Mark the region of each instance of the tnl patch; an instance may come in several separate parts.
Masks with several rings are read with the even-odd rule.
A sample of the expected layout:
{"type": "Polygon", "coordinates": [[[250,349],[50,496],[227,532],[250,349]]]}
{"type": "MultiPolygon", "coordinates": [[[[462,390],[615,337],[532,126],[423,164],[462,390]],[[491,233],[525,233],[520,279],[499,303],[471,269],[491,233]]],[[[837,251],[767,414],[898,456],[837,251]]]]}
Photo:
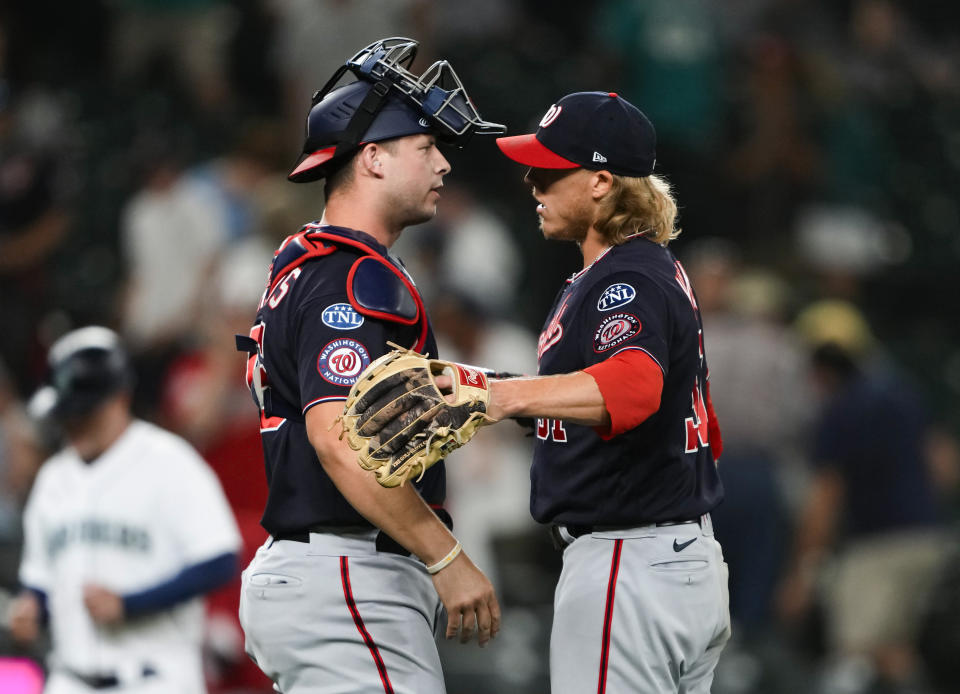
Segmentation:
{"type": "Polygon", "coordinates": [[[636,291],[631,285],[623,283],[618,283],[608,286],[602,293],[597,303],[597,309],[600,311],[606,311],[614,309],[630,303],[636,297],[636,291]]]}
{"type": "Polygon", "coordinates": [[[596,330],[594,338],[594,351],[600,353],[608,350],[630,339],[641,331],[641,323],[636,316],[626,313],[617,313],[606,317],[596,330]]]}
{"type": "Polygon", "coordinates": [[[339,338],[327,344],[319,354],[317,364],[318,371],[323,378],[333,384],[344,386],[352,386],[356,381],[359,375],[370,362],[369,351],[359,342],[349,338],[339,338]]]}
{"type": "Polygon", "coordinates": [[[339,330],[350,330],[355,329],[363,325],[364,321],[364,317],[355,310],[352,305],[345,303],[336,303],[325,308],[322,313],[322,322],[329,327],[339,330]]]}

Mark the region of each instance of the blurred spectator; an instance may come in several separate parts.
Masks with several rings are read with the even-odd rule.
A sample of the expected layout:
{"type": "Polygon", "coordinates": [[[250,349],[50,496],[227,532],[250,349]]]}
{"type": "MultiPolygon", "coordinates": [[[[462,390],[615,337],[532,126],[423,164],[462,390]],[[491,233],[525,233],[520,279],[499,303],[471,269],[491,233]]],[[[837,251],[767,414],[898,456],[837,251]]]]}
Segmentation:
{"type": "Polygon", "coordinates": [[[951,151],[960,85],[960,56],[957,52],[955,37],[944,40],[920,33],[910,13],[911,6],[889,0],[857,0],[850,5],[846,27],[847,39],[834,45],[834,84],[825,101],[828,116],[824,136],[828,158],[828,190],[834,199],[867,207],[870,211],[884,217],[893,217],[910,230],[915,246],[938,245],[946,227],[956,228],[958,212],[953,194],[958,182],[958,159],[951,151]]]}
{"type": "Polygon", "coordinates": [[[826,301],[808,307],[797,319],[798,330],[811,346],[812,378],[823,401],[813,447],[814,475],[804,510],[800,515],[793,558],[779,597],[781,616],[789,622],[799,619],[815,600],[816,580],[823,579],[823,598],[831,653],[838,662],[828,673],[826,688],[862,671],[861,692],[872,686],[885,686],[898,693],[919,683],[923,674],[916,654],[916,635],[932,588],[939,575],[946,541],[924,452],[929,423],[922,399],[915,389],[887,365],[877,361],[875,341],[862,315],[850,303],[826,301]]]}
{"type": "Polygon", "coordinates": [[[148,82],[148,74],[160,65],[166,66],[168,76],[185,81],[181,86],[187,89],[195,106],[207,111],[223,108],[230,95],[227,71],[227,47],[237,21],[230,3],[225,0],[122,0],[115,4],[113,19],[113,57],[111,64],[117,71],[119,80],[134,83],[148,82]]]}
{"type": "Polygon", "coordinates": [[[851,301],[859,300],[864,283],[879,272],[903,263],[910,255],[912,246],[910,237],[902,228],[891,220],[878,218],[865,209],[855,206],[827,205],[810,205],[799,211],[795,228],[795,242],[799,259],[807,263],[807,272],[814,276],[820,292],[826,295],[851,301]]]}
{"type": "Polygon", "coordinates": [[[718,538],[723,542],[725,558],[730,567],[730,610],[741,640],[765,639],[772,624],[772,599],[784,559],[784,549],[788,544],[791,508],[798,504],[798,448],[809,416],[810,402],[800,346],[784,324],[787,296],[785,285],[771,274],[743,269],[731,244],[719,239],[703,239],[687,248],[683,262],[697,291],[710,358],[710,392],[723,434],[723,455],[719,463],[727,500],[712,513],[718,538]]]}
{"type": "Polygon", "coordinates": [[[797,207],[808,199],[819,183],[820,156],[813,132],[814,104],[804,83],[804,73],[796,48],[783,37],[772,35],[762,35],[751,38],[741,51],[739,68],[742,75],[735,88],[729,149],[724,155],[726,204],[742,238],[749,241],[755,252],[771,244],[778,244],[778,235],[791,229],[797,207]]]}
{"type": "Polygon", "coordinates": [[[150,412],[158,400],[160,379],[169,363],[189,341],[207,298],[206,283],[218,260],[218,253],[225,244],[228,226],[226,211],[219,196],[207,185],[186,175],[174,152],[164,150],[164,143],[156,142],[142,152],[145,175],[143,186],[125,205],[120,231],[126,264],[127,282],[121,317],[122,330],[134,357],[139,378],[137,401],[143,411],[150,412]]]}
{"type": "Polygon", "coordinates": [[[205,191],[221,209],[218,219],[222,224],[226,240],[232,243],[248,238],[257,233],[263,222],[260,197],[257,192],[272,178],[279,178],[289,162],[279,155],[282,151],[280,135],[273,123],[265,121],[246,123],[238,127],[231,144],[223,154],[188,169],[184,175],[191,185],[205,191]]]}
{"type": "Polygon", "coordinates": [[[40,465],[42,452],[38,438],[22,407],[14,387],[4,366],[0,360],[0,590],[12,590],[17,584],[15,568],[19,562],[20,547],[22,542],[21,514],[36,473],[40,465]]]}
{"type": "Polygon", "coordinates": [[[467,188],[448,182],[444,187],[435,219],[401,238],[392,251],[410,265],[414,276],[425,278],[420,288],[428,307],[432,306],[432,299],[443,294],[442,288],[447,288],[470,300],[472,304],[487,314],[498,317],[513,317],[515,313],[522,268],[519,248],[504,223],[467,188]]]}
{"type": "Polygon", "coordinates": [[[851,55],[842,65],[852,88],[863,96],[891,103],[908,99],[914,90],[941,91],[957,94],[957,67],[938,43],[920,35],[910,17],[895,0],[855,0],[852,4],[849,22],[851,55]]]}
{"type": "Polygon", "coordinates": [[[21,393],[27,393],[42,373],[42,365],[35,359],[38,343],[37,330],[42,317],[51,307],[51,291],[48,261],[62,245],[70,224],[68,191],[62,179],[62,166],[56,155],[24,134],[30,123],[23,120],[12,99],[10,85],[0,76],[0,310],[4,316],[5,334],[0,343],[0,358],[6,361],[21,393]]]}
{"type": "Polygon", "coordinates": [[[605,40],[604,44],[619,60],[619,83],[626,98],[640,105],[657,126],[658,146],[669,152],[679,149],[702,150],[712,145],[719,121],[716,117],[720,103],[721,69],[718,17],[720,13],[709,0],[611,0],[605,3],[597,20],[600,34],[605,40]]]}
{"type": "Polygon", "coordinates": [[[668,174],[679,200],[697,200],[680,211],[680,223],[689,235],[707,233],[711,226],[727,221],[713,214],[721,201],[716,197],[717,153],[723,131],[724,93],[726,62],[722,56],[720,16],[725,13],[711,0],[609,0],[598,7],[595,50],[606,57],[612,67],[595,78],[593,83],[607,84],[610,91],[619,92],[642,109],[657,126],[657,171],[668,174]]]}
{"type": "Polygon", "coordinates": [[[269,254],[268,262],[272,257],[272,253],[291,232],[300,229],[307,220],[319,220],[322,216],[324,205],[323,200],[312,187],[306,186],[291,185],[284,175],[267,178],[257,189],[256,194],[262,218],[262,224],[257,237],[257,243],[266,248],[269,254]]]}

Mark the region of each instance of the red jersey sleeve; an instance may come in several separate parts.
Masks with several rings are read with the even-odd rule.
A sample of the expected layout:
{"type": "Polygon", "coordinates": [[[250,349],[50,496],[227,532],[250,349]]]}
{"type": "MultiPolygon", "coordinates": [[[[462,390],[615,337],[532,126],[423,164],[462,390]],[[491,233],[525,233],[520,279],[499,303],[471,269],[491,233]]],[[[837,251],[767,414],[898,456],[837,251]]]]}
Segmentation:
{"type": "Polygon", "coordinates": [[[584,369],[595,381],[603,397],[611,422],[609,426],[594,428],[601,437],[607,440],[636,427],[659,409],[663,384],[663,373],[658,363],[642,349],[626,348],[605,360],[584,369]]]}
{"type": "Polygon", "coordinates": [[[705,393],[706,403],[706,407],[708,418],[708,439],[715,461],[719,461],[723,447],[721,432],[710,394],[710,384],[708,375],[705,393]]]}

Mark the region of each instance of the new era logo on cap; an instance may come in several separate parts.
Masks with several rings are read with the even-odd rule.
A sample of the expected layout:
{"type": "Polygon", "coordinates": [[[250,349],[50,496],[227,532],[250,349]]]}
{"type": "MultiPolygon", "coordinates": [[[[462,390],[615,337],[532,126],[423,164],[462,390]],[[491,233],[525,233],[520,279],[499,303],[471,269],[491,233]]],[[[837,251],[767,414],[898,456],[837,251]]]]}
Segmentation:
{"type": "Polygon", "coordinates": [[[579,92],[565,96],[550,108],[541,120],[536,133],[525,135],[497,138],[497,144],[506,155],[517,162],[536,168],[565,169],[581,167],[592,170],[606,170],[618,175],[643,178],[652,174],[655,160],[656,135],[653,125],[639,109],[613,92],[579,92]]]}

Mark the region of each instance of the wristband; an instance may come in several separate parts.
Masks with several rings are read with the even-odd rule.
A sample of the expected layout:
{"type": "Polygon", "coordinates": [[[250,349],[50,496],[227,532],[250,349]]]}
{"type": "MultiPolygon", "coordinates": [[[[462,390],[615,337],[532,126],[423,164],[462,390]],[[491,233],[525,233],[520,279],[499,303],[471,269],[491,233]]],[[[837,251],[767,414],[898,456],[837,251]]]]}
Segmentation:
{"type": "Polygon", "coordinates": [[[451,563],[462,551],[462,545],[459,539],[448,554],[436,563],[426,567],[427,572],[432,575],[437,573],[451,563]]]}

